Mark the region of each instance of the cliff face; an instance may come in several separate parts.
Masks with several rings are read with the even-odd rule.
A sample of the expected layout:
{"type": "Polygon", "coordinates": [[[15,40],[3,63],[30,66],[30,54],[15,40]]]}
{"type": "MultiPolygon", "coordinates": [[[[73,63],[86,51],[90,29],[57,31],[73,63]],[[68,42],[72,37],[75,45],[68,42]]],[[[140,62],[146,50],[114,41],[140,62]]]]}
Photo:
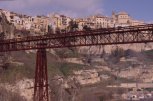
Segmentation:
{"type": "MultiPolygon", "coordinates": [[[[6,17],[1,11],[0,14],[0,40],[13,38],[14,36],[14,32],[15,28],[13,24],[10,24],[6,18],[6,17]]],[[[9,55],[8,53],[0,53],[0,67],[6,68],[5,67],[7,68],[6,65],[8,63],[9,55]]]]}
{"type": "Polygon", "coordinates": [[[14,33],[15,27],[12,23],[11,25],[6,18],[6,17],[1,11],[0,13],[0,33],[1,39],[6,38],[6,39],[13,38],[14,37],[14,33]]]}
{"type": "Polygon", "coordinates": [[[102,54],[104,50],[106,54],[107,53],[111,53],[111,51],[116,49],[118,46],[118,48],[122,48],[124,50],[128,50],[129,49],[133,50],[137,52],[139,52],[143,50],[149,50],[153,49],[153,47],[152,43],[146,43],[148,44],[140,43],[136,43],[134,44],[117,45],[113,45],[99,46],[80,47],[78,49],[80,53],[89,54],[102,54]]]}

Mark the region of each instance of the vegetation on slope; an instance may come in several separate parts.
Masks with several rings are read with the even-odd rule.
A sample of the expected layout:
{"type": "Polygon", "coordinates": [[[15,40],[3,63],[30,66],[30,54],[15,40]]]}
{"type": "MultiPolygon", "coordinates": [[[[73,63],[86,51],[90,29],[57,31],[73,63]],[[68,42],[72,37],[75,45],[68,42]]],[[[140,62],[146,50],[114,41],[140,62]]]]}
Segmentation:
{"type": "Polygon", "coordinates": [[[5,89],[0,87],[0,101],[27,101],[25,99],[18,94],[13,92],[8,91],[5,89]]]}
{"type": "MultiPolygon", "coordinates": [[[[23,78],[27,78],[31,79],[34,78],[35,70],[36,58],[36,54],[34,53],[26,53],[25,51],[21,51],[19,52],[12,52],[11,54],[12,60],[11,58],[12,63],[10,63],[6,69],[1,69],[0,72],[0,78],[2,82],[14,82],[23,78]]],[[[55,75],[62,75],[67,76],[72,73],[73,70],[77,70],[83,68],[83,65],[72,63],[68,63],[64,61],[64,58],[71,57],[76,57],[77,55],[77,53],[75,53],[73,54],[70,50],[66,49],[57,50],[55,55],[51,53],[47,53],[47,59],[48,71],[49,77],[53,77],[55,75]]]]}

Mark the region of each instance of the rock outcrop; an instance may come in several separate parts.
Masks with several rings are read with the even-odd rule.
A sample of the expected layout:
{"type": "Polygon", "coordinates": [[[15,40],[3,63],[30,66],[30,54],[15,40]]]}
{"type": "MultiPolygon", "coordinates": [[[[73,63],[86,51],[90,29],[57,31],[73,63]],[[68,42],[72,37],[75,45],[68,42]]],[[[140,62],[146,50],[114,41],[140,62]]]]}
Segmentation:
{"type": "Polygon", "coordinates": [[[14,37],[15,26],[12,24],[7,21],[9,20],[7,20],[5,15],[1,12],[0,13],[0,34],[1,38],[4,38],[9,39],[14,37]]]}
{"type": "Polygon", "coordinates": [[[90,46],[86,47],[79,47],[78,49],[80,53],[89,54],[102,54],[103,52],[107,53],[111,53],[111,51],[117,48],[118,46],[118,48],[122,48],[124,50],[128,50],[129,49],[133,50],[137,52],[139,52],[143,50],[149,50],[153,49],[153,45],[150,43],[145,44],[143,43],[134,43],[136,44],[132,44],[120,45],[114,45],[100,46],[94,46],[88,47],[90,46]]]}
{"type": "MultiPolygon", "coordinates": [[[[12,24],[7,21],[9,20],[7,20],[5,15],[1,12],[0,13],[0,40],[1,40],[7,39],[14,38],[14,36],[15,26],[12,24]]],[[[9,60],[9,54],[7,53],[0,53],[0,67],[7,68],[7,64],[9,60]]]]}

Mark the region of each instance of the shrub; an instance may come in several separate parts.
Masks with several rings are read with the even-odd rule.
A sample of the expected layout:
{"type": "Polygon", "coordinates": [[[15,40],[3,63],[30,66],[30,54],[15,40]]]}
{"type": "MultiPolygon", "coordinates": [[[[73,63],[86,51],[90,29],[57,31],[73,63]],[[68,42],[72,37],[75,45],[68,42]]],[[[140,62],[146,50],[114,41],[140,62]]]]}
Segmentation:
{"type": "Polygon", "coordinates": [[[112,50],[110,56],[109,55],[109,60],[113,63],[118,63],[121,57],[125,56],[123,55],[125,54],[123,49],[118,47],[116,49],[112,50]]]}

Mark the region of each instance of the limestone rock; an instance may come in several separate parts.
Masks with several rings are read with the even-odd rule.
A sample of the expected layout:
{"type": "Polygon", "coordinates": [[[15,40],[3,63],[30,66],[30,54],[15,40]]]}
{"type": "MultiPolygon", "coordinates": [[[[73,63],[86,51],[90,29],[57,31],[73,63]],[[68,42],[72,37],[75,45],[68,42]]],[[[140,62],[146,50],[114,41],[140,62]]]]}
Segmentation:
{"type": "Polygon", "coordinates": [[[2,33],[3,35],[4,33],[4,38],[9,39],[14,37],[15,26],[12,24],[7,21],[9,20],[7,20],[5,15],[1,12],[0,13],[0,36],[3,36],[2,33]]]}

